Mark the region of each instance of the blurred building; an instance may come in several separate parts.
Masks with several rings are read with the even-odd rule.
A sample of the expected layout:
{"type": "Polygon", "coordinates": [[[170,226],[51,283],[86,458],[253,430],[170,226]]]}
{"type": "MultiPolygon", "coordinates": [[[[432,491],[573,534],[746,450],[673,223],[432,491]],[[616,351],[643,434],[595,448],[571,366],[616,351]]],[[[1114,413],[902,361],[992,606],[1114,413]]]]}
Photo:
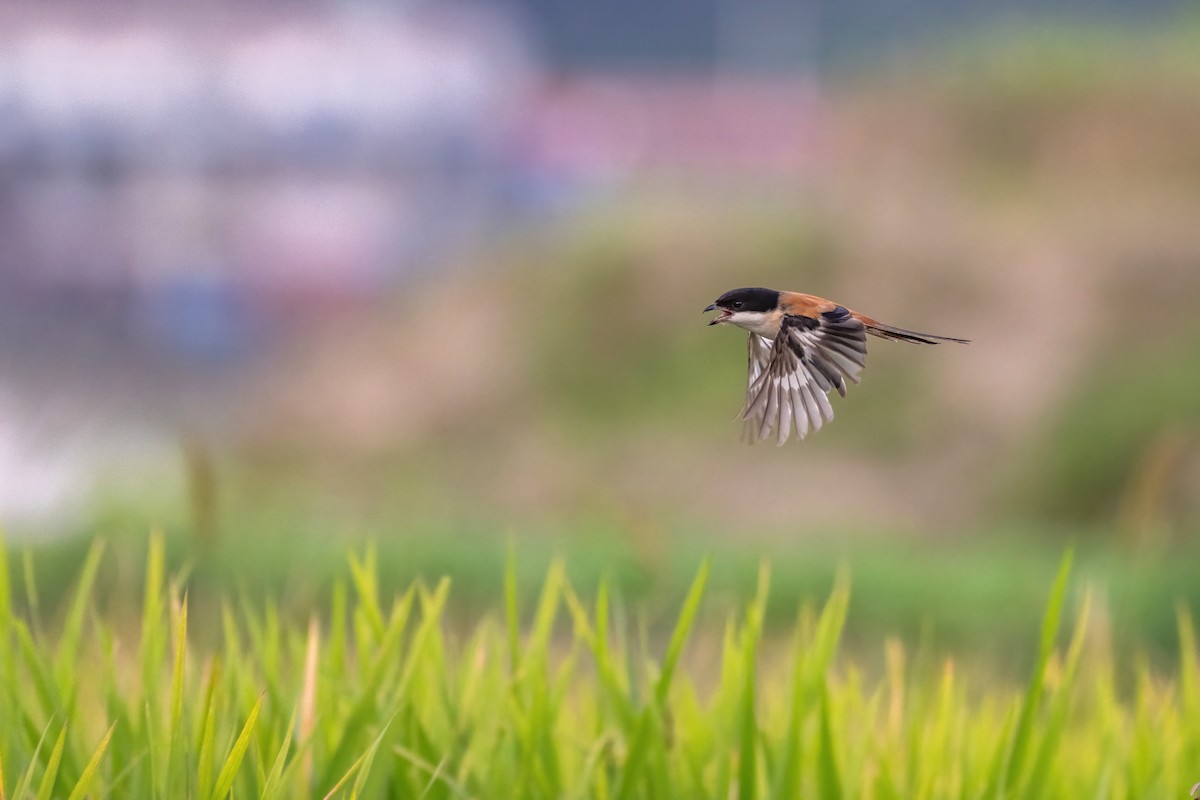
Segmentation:
{"type": "MultiPolygon", "coordinates": [[[[678,0],[557,3],[544,0],[475,0],[471,2],[224,2],[149,4],[127,0],[20,0],[0,5],[0,348],[16,341],[23,354],[80,329],[90,341],[123,342],[209,359],[237,354],[298,310],[320,308],[376,295],[458,250],[477,245],[514,217],[552,210],[634,177],[667,175],[765,177],[796,185],[814,165],[821,125],[816,76],[846,53],[879,49],[992,15],[1028,12],[1022,1],[963,4],[951,13],[937,0],[884,9],[876,1],[678,0]]],[[[1136,12],[1145,16],[1172,4],[1157,0],[1136,12]]],[[[1117,0],[1106,0],[1108,10],[1135,11],[1117,0]]]]}
{"type": "Polygon", "coordinates": [[[105,331],[168,344],[174,351],[218,355],[244,345],[256,325],[295,308],[373,293],[428,260],[431,253],[472,240],[486,226],[503,194],[505,154],[528,75],[528,52],[517,25],[485,7],[450,4],[386,9],[376,5],[298,10],[292,5],[239,4],[202,10],[182,4],[46,2],[0,6],[0,281],[0,315],[11,321],[31,310],[59,324],[88,321],[105,331]]]}

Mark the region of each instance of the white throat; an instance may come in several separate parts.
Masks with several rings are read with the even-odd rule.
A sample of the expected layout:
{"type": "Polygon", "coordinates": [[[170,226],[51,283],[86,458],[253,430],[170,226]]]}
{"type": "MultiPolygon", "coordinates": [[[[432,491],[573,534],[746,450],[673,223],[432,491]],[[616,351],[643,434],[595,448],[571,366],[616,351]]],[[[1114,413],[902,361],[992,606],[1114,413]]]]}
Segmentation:
{"type": "Polygon", "coordinates": [[[772,340],[776,337],[780,329],[781,315],[776,309],[768,312],[748,311],[741,311],[735,312],[728,318],[726,322],[763,337],[772,340]]]}

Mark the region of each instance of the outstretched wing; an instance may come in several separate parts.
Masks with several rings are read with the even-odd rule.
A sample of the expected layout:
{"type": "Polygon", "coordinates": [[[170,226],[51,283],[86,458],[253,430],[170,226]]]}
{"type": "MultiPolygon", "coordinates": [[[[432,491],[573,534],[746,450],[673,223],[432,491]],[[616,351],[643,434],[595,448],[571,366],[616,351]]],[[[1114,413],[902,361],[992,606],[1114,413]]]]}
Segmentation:
{"type": "Polygon", "coordinates": [[[785,316],[779,333],[773,342],[755,334],[750,334],[747,400],[741,415],[747,422],[751,440],[765,440],[774,428],[780,445],[788,440],[793,423],[800,439],[833,419],[833,411],[826,393],[835,388],[844,397],[847,378],[856,383],[865,365],[866,349],[866,327],[844,307],[839,306],[815,317],[785,316]]]}

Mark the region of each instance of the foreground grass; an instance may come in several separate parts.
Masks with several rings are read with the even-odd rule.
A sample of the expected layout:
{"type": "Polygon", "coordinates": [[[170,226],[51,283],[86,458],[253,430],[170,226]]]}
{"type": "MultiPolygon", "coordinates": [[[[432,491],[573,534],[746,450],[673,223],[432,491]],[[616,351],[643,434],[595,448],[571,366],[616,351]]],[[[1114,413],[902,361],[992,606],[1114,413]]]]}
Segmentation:
{"type": "Polygon", "coordinates": [[[219,644],[203,650],[189,637],[187,580],[165,575],[162,541],[154,539],[147,563],[140,626],[126,628],[92,605],[104,549],[93,546],[60,621],[43,622],[29,561],[16,570],[0,549],[0,782],[4,797],[598,797],[822,797],[933,798],[1184,797],[1200,766],[1200,684],[1192,624],[1181,611],[1179,675],[1156,674],[1134,660],[1132,686],[1119,686],[1113,655],[1094,632],[1085,593],[1064,644],[1058,640],[1068,593],[1068,564],[1064,564],[1050,593],[1031,676],[1025,688],[998,686],[946,664],[910,665],[899,642],[887,643],[886,668],[874,678],[835,655],[850,599],[847,581],[839,579],[821,610],[801,610],[789,643],[762,637],[770,574],[763,568],[755,597],[715,627],[703,602],[709,567],[702,567],[681,605],[674,628],[659,645],[602,581],[592,598],[577,595],[559,563],[551,565],[536,603],[523,602],[510,565],[501,608],[461,630],[446,619],[449,583],[414,584],[394,597],[381,597],[372,556],[351,560],[348,579],[334,590],[325,621],[291,627],[275,604],[226,603],[219,644]],[[22,573],[27,593],[15,611],[12,572],[22,573]]]}

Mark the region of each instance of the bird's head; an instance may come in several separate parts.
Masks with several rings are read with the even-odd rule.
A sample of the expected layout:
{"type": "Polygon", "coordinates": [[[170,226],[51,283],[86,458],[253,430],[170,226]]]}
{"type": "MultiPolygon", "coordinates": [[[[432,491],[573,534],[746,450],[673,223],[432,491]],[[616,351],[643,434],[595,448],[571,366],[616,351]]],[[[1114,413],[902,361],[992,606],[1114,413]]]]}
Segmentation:
{"type": "Polygon", "coordinates": [[[770,315],[777,310],[780,293],[771,289],[757,287],[734,289],[723,294],[703,310],[721,312],[707,324],[711,325],[729,323],[748,330],[755,330],[763,326],[770,315]]]}

